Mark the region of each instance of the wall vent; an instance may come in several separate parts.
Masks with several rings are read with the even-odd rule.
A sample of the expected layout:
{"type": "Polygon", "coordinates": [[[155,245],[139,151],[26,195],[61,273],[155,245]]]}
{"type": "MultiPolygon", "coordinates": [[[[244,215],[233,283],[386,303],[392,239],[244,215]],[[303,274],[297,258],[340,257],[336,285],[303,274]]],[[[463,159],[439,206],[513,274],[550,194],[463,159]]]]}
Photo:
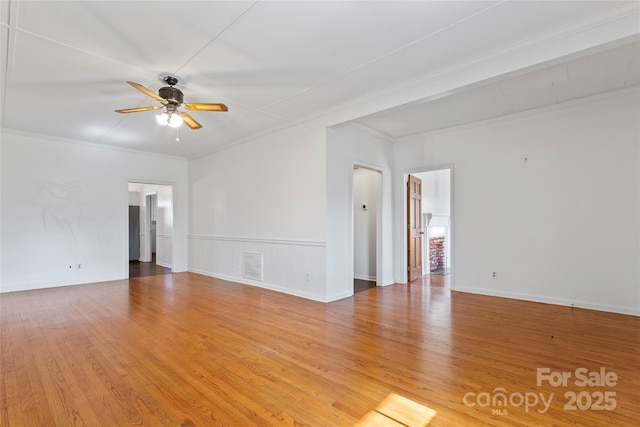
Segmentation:
{"type": "Polygon", "coordinates": [[[249,279],[260,281],[264,280],[263,279],[263,254],[257,253],[242,253],[243,261],[243,277],[249,279]]]}

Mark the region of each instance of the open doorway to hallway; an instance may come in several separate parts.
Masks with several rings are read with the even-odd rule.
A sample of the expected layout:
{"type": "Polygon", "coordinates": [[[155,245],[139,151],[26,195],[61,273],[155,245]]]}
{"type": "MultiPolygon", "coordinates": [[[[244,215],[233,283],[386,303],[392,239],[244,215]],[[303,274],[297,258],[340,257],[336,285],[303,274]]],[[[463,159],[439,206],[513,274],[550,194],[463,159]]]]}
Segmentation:
{"type": "Polygon", "coordinates": [[[421,245],[421,253],[422,277],[427,276],[428,282],[432,285],[439,285],[448,286],[450,282],[450,277],[453,266],[453,238],[452,189],[451,168],[447,167],[410,174],[421,181],[421,234],[422,238],[421,245]]]}
{"type": "Polygon", "coordinates": [[[173,206],[173,191],[172,186],[155,184],[139,183],[128,183],[129,195],[129,277],[135,277],[148,276],[171,273],[172,264],[173,206]]]}
{"type": "Polygon", "coordinates": [[[355,165],[353,171],[353,215],[354,251],[353,255],[354,263],[354,293],[369,289],[377,285],[379,228],[379,212],[381,188],[381,172],[355,165]]]}

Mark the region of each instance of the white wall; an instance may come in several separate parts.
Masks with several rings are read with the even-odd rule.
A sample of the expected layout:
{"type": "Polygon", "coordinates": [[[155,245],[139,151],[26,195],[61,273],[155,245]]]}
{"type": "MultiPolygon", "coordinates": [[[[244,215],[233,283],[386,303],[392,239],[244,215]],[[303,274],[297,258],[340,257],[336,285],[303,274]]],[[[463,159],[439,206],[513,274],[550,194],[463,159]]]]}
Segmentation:
{"type": "Polygon", "coordinates": [[[378,213],[381,217],[377,234],[381,243],[378,247],[377,260],[377,285],[386,285],[394,283],[393,277],[392,218],[392,167],[393,149],[390,142],[360,126],[346,124],[327,129],[327,293],[329,301],[353,295],[354,260],[353,225],[353,165],[360,165],[381,172],[381,196],[378,213]]]}
{"type": "Polygon", "coordinates": [[[422,180],[422,212],[440,215],[450,215],[450,169],[440,169],[421,173],[412,174],[422,180]]]}
{"type": "Polygon", "coordinates": [[[172,251],[173,243],[173,192],[171,186],[160,186],[157,191],[157,209],[156,232],[156,263],[161,266],[169,268],[173,268],[173,255],[172,251]]]}
{"type": "Polygon", "coordinates": [[[0,290],[7,291],[118,279],[127,277],[127,183],[132,181],[166,183],[174,186],[173,270],[193,271],[328,302],[353,294],[353,164],[358,164],[382,172],[377,277],[380,285],[406,281],[404,175],[442,165],[454,165],[455,277],[458,290],[636,314],[640,314],[640,115],[637,89],[496,120],[423,135],[392,144],[380,136],[357,125],[342,125],[327,129],[321,120],[300,124],[191,162],[162,157],[3,131],[1,141],[0,290]],[[259,281],[242,278],[241,259],[245,252],[264,254],[264,278],[259,281]]]}
{"type": "Polygon", "coordinates": [[[183,160],[29,135],[2,130],[1,138],[2,211],[0,217],[1,226],[2,268],[0,287],[2,291],[11,291],[121,279],[128,277],[128,181],[168,183],[175,186],[174,244],[175,250],[174,271],[185,271],[188,265],[187,244],[188,217],[187,162],[183,160]]]}
{"type": "Polygon", "coordinates": [[[293,126],[190,162],[189,168],[190,202],[190,270],[212,276],[277,290],[318,300],[325,300],[326,192],[326,136],[324,120],[316,120],[293,126]],[[245,252],[263,254],[264,272],[262,281],[243,277],[242,256],[245,252]]]}
{"type": "Polygon", "coordinates": [[[130,184],[129,189],[129,206],[139,206],[141,205],[140,196],[140,192],[138,191],[132,191],[131,186],[130,184]]]}
{"type": "MultiPolygon", "coordinates": [[[[640,276],[638,266],[640,258],[640,193],[640,120],[639,93],[636,89],[501,119],[424,135],[404,141],[395,147],[396,174],[394,178],[395,188],[401,189],[404,172],[431,165],[454,164],[455,279],[456,290],[511,297],[626,313],[640,314],[640,276]],[[490,277],[493,271],[497,271],[497,279],[490,277]]],[[[395,247],[398,252],[404,247],[402,223],[397,222],[395,247]]],[[[403,215],[402,193],[396,194],[396,215],[403,215]]],[[[396,263],[396,277],[401,281],[404,259],[396,263]]]]}
{"type": "Polygon", "coordinates": [[[375,281],[376,277],[377,223],[377,214],[381,184],[381,176],[379,172],[360,167],[353,171],[354,204],[354,277],[358,279],[375,281]]]}

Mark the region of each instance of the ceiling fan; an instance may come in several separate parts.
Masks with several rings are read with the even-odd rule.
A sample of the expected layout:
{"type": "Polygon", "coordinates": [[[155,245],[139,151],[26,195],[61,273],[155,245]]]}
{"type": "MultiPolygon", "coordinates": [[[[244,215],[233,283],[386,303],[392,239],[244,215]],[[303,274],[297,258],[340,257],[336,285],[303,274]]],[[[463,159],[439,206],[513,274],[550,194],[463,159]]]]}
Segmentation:
{"type": "Polygon", "coordinates": [[[183,92],[174,87],[178,82],[178,79],[172,76],[167,76],[162,80],[169,85],[160,88],[157,95],[145,87],[137,83],[129,81],[127,83],[162,104],[162,106],[147,106],[116,110],[114,112],[123,113],[132,113],[153,110],[158,110],[164,108],[164,112],[156,116],[158,123],[177,128],[184,122],[192,129],[199,129],[203,126],[187,113],[180,110],[183,108],[188,110],[197,111],[226,112],[228,109],[226,105],[218,103],[183,103],[183,92]]]}

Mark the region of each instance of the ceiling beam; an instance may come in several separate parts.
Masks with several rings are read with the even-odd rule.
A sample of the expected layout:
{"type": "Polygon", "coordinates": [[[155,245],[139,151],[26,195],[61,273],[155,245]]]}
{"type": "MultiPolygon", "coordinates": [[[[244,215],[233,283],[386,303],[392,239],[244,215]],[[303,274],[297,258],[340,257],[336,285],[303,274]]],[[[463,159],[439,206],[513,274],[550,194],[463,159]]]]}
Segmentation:
{"type": "Polygon", "coordinates": [[[327,125],[331,126],[355,120],[376,113],[410,105],[427,102],[500,80],[553,65],[563,61],[595,53],[599,51],[640,40],[640,7],[634,3],[558,31],[553,31],[523,42],[517,43],[481,58],[476,58],[433,73],[419,80],[397,87],[385,90],[330,109],[327,114],[327,125]]]}

